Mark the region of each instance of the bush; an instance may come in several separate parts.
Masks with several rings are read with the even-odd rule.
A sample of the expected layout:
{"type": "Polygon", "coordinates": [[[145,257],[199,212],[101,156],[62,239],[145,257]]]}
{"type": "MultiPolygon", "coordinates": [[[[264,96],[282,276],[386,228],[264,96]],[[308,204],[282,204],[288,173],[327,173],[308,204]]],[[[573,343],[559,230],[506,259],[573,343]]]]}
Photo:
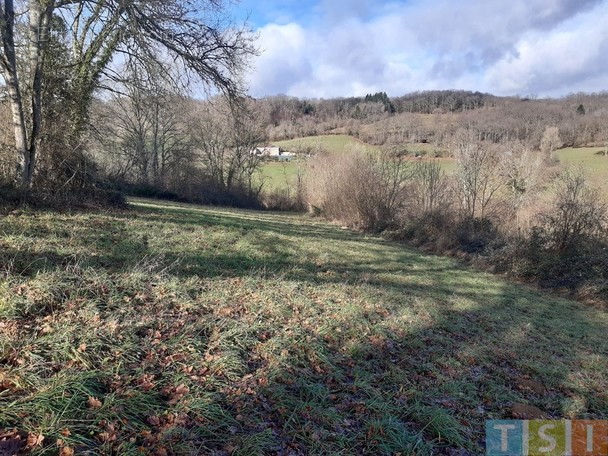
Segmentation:
{"type": "Polygon", "coordinates": [[[548,210],[538,216],[538,225],[533,227],[528,237],[520,240],[516,252],[517,260],[513,261],[513,271],[521,276],[535,278],[542,286],[554,288],[565,288],[571,291],[577,291],[589,287],[606,292],[606,285],[608,278],[608,239],[605,233],[606,223],[606,207],[596,191],[588,187],[583,174],[567,172],[557,179],[554,199],[548,210]]]}
{"type": "Polygon", "coordinates": [[[434,211],[425,212],[418,216],[403,220],[399,229],[389,233],[392,238],[405,241],[416,246],[423,246],[428,249],[439,253],[443,253],[453,249],[455,244],[453,234],[451,230],[445,228],[454,226],[455,222],[454,214],[446,210],[436,210],[434,211]]]}
{"type": "Polygon", "coordinates": [[[485,252],[489,247],[496,244],[501,240],[497,229],[490,219],[484,218],[477,218],[467,217],[460,220],[454,227],[454,238],[456,242],[455,247],[461,251],[469,254],[485,252]]]}
{"type": "Polygon", "coordinates": [[[371,155],[361,152],[352,152],[347,154],[318,157],[311,162],[309,170],[306,174],[305,190],[306,200],[311,211],[319,214],[331,220],[338,221],[348,226],[373,232],[379,232],[396,226],[397,216],[405,204],[405,182],[411,178],[411,170],[407,161],[390,152],[371,155]]]}
{"type": "Polygon", "coordinates": [[[301,212],[305,210],[305,205],[301,198],[292,196],[288,190],[276,190],[264,193],[262,199],[262,203],[265,209],[271,210],[301,212]]]}
{"type": "Polygon", "coordinates": [[[567,172],[558,177],[555,198],[550,210],[540,215],[541,227],[546,233],[550,247],[560,252],[565,252],[580,249],[590,242],[593,243],[599,236],[604,234],[607,220],[607,208],[597,191],[589,187],[582,172],[567,172]]]}

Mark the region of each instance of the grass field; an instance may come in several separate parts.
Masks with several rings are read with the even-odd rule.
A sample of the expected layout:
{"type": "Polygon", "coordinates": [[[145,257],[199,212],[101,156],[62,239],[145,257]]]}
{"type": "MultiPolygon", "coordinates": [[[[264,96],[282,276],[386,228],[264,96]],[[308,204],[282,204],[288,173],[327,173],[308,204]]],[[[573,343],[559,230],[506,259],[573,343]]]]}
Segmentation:
{"type": "Polygon", "coordinates": [[[598,153],[606,150],[606,147],[589,147],[587,148],[566,148],[556,151],[556,155],[559,159],[563,166],[581,166],[588,175],[590,179],[594,184],[607,188],[608,184],[608,156],[600,155],[598,153]]]}
{"type": "Polygon", "coordinates": [[[261,171],[265,184],[264,187],[265,190],[278,190],[288,188],[295,190],[295,186],[297,179],[298,171],[305,168],[306,164],[305,159],[286,162],[269,162],[264,164],[261,171]]]}
{"type": "MultiPolygon", "coordinates": [[[[608,157],[597,153],[607,149],[602,147],[589,147],[587,148],[564,148],[555,152],[563,167],[582,167],[589,177],[591,184],[604,188],[608,187],[608,157]]],[[[326,136],[310,137],[278,142],[275,144],[288,150],[295,149],[304,145],[311,147],[317,146],[334,153],[344,152],[353,147],[361,147],[365,150],[373,152],[379,150],[377,147],[365,144],[350,136],[344,135],[324,135],[326,136]]],[[[293,183],[300,164],[294,162],[284,163],[271,162],[263,166],[262,173],[267,183],[265,188],[274,190],[286,188],[288,182],[293,183]]],[[[411,144],[407,146],[410,152],[420,152],[428,155],[434,153],[434,146],[430,144],[411,144]]],[[[443,158],[438,160],[444,170],[449,174],[453,173],[456,168],[456,162],[449,158],[443,158]]]]}
{"type": "Polygon", "coordinates": [[[0,454],[21,449],[37,454],[212,454],[216,455],[299,454],[475,455],[483,452],[484,420],[541,415],[557,418],[608,418],[608,313],[588,306],[541,293],[458,265],[454,260],[422,254],[391,242],[347,231],[304,216],[217,209],[138,200],[125,212],[67,214],[14,212],[0,219],[0,454]]]}
{"type": "Polygon", "coordinates": [[[275,142],[273,144],[286,150],[295,152],[302,148],[311,148],[314,150],[323,150],[332,153],[342,153],[353,149],[358,149],[373,152],[377,151],[378,147],[364,143],[351,136],[345,135],[319,135],[321,136],[307,137],[275,142]]]}
{"type": "MultiPolygon", "coordinates": [[[[378,152],[381,148],[364,143],[351,136],[345,135],[322,135],[324,136],[307,137],[290,140],[274,142],[274,144],[288,151],[297,151],[303,148],[310,148],[313,150],[323,150],[332,153],[342,153],[352,150],[361,150],[369,152],[378,152]]],[[[265,188],[268,190],[277,190],[284,189],[289,185],[293,185],[296,180],[298,169],[304,167],[305,158],[301,161],[283,162],[270,162],[265,164],[262,169],[262,175],[266,183],[265,188]]],[[[432,157],[435,150],[434,146],[430,144],[407,144],[407,150],[413,154],[419,152],[432,157]]],[[[455,165],[454,161],[450,159],[440,159],[440,163],[447,172],[453,172],[455,165]]]]}

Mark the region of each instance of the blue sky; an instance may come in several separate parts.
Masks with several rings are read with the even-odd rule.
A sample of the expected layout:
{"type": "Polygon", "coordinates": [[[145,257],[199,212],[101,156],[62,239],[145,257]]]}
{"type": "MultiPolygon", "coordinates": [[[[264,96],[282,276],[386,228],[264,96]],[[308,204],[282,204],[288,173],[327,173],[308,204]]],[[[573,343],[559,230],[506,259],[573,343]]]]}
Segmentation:
{"type": "Polygon", "coordinates": [[[266,0],[242,0],[234,9],[239,18],[249,17],[249,25],[259,33],[258,46],[262,54],[255,59],[247,78],[251,96],[282,94],[312,98],[364,95],[369,92],[384,91],[394,96],[418,90],[441,89],[477,90],[503,95],[559,96],[574,92],[608,90],[608,0],[266,0]]]}

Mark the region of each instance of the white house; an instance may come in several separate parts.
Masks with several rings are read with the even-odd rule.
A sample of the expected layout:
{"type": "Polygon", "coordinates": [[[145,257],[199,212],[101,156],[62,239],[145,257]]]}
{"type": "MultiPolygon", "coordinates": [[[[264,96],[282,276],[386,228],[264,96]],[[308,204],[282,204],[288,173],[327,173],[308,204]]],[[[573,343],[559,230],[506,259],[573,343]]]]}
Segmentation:
{"type": "Polygon", "coordinates": [[[253,155],[264,156],[275,157],[279,157],[281,154],[280,148],[275,146],[265,146],[263,147],[257,147],[253,149],[250,153],[253,155]]]}

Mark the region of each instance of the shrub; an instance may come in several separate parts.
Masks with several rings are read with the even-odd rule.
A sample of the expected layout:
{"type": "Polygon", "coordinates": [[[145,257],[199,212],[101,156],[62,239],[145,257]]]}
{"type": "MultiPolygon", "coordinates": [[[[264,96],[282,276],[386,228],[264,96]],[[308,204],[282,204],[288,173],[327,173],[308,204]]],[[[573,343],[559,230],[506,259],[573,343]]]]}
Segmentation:
{"type": "Polygon", "coordinates": [[[551,247],[561,252],[578,249],[588,242],[592,242],[599,236],[604,233],[607,219],[607,208],[597,191],[589,187],[582,172],[574,172],[568,171],[560,176],[557,181],[555,198],[550,210],[540,215],[541,226],[547,233],[551,247]]]}
{"type": "Polygon", "coordinates": [[[292,195],[288,190],[275,190],[270,192],[265,193],[262,198],[262,203],[265,209],[280,211],[289,211],[300,212],[305,210],[305,206],[302,199],[292,195]]]}
{"type": "Polygon", "coordinates": [[[395,226],[397,215],[405,203],[405,184],[411,177],[411,168],[406,160],[391,152],[385,152],[373,155],[362,152],[351,152],[343,155],[332,155],[324,157],[317,157],[311,162],[309,170],[306,174],[305,191],[307,203],[312,212],[318,213],[331,220],[338,221],[352,227],[374,232],[379,232],[395,226]]]}
{"type": "Polygon", "coordinates": [[[606,221],[606,207],[594,190],[589,188],[582,173],[569,171],[560,176],[556,182],[555,194],[551,206],[537,217],[537,223],[527,235],[520,236],[511,242],[514,246],[509,255],[504,255],[499,260],[509,264],[509,270],[517,275],[534,279],[542,286],[550,288],[564,288],[574,292],[588,289],[588,294],[606,297],[608,276],[608,240],[605,233],[606,221]]]}

